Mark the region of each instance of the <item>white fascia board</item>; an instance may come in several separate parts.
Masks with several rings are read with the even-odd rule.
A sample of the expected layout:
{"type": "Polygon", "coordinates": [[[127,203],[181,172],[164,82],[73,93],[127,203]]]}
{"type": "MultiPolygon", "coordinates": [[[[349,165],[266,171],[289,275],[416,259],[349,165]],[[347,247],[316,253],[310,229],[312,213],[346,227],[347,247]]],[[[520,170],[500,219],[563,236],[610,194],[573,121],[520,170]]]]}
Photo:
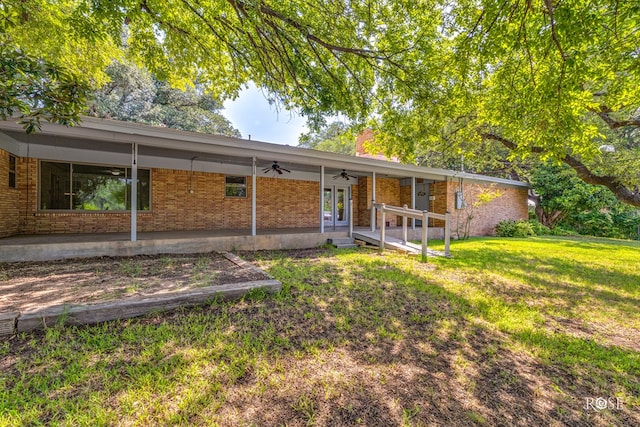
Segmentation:
{"type": "Polygon", "coordinates": [[[19,141],[16,140],[10,136],[0,132],[0,148],[8,152],[13,155],[23,157],[22,153],[20,151],[21,146],[19,141]]]}

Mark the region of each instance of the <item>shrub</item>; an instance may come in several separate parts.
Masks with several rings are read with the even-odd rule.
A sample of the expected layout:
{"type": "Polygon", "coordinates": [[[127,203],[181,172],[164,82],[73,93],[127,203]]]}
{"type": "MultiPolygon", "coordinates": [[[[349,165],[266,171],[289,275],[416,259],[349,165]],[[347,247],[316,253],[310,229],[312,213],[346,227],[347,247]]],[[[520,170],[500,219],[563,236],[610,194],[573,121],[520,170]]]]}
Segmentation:
{"type": "Polygon", "coordinates": [[[534,227],[530,222],[523,220],[503,220],[498,223],[495,228],[496,235],[502,237],[525,237],[532,236],[536,235],[534,227]]]}
{"type": "Polygon", "coordinates": [[[553,235],[554,231],[548,227],[541,223],[536,219],[531,219],[528,221],[532,228],[534,232],[534,235],[540,236],[547,235],[553,235]]]}

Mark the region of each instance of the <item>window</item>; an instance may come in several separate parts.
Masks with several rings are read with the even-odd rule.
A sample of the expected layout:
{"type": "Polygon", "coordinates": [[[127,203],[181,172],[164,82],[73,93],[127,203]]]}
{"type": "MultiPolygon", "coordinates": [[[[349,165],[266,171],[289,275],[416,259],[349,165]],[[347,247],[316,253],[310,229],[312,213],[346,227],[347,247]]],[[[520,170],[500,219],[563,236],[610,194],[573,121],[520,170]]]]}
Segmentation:
{"type": "Polygon", "coordinates": [[[16,188],[16,157],[12,155],[9,155],[9,169],[8,180],[8,184],[10,188],[16,188]]]}
{"type": "Polygon", "coordinates": [[[230,197],[246,197],[246,177],[232,176],[225,176],[225,196],[230,197]]]}
{"type": "MultiPolygon", "coordinates": [[[[53,162],[40,162],[40,210],[73,210],[96,211],[124,211],[131,209],[131,172],[130,168],[99,165],[76,164],[53,162]]],[[[150,210],[150,171],[146,169],[139,169],[138,173],[137,192],[137,210],[150,210]]]]}

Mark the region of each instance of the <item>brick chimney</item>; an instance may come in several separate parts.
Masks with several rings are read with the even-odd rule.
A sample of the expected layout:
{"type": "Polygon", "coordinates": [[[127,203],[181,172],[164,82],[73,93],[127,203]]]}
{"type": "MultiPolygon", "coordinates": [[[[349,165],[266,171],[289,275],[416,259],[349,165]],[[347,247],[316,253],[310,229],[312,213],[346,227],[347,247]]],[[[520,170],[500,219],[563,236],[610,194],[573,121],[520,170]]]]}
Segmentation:
{"type": "Polygon", "coordinates": [[[361,157],[370,157],[365,148],[364,145],[365,142],[373,139],[374,135],[372,129],[367,128],[357,135],[356,144],[356,156],[361,157]]]}
{"type": "Polygon", "coordinates": [[[389,159],[384,154],[380,153],[373,155],[367,152],[364,145],[368,141],[372,140],[374,137],[374,133],[371,128],[366,128],[363,132],[357,135],[356,142],[356,156],[381,160],[389,161],[399,163],[399,159],[395,156],[389,159]]]}

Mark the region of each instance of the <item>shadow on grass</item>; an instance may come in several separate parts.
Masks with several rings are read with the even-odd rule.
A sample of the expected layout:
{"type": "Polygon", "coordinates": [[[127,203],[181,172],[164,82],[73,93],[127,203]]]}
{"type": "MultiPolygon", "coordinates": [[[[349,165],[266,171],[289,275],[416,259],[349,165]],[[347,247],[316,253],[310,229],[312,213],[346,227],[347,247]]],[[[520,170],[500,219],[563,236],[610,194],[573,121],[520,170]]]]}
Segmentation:
{"type": "Polygon", "coordinates": [[[589,413],[583,409],[584,397],[612,395],[619,391],[638,397],[638,354],[561,334],[522,330],[505,332],[493,326],[477,303],[445,288],[438,281],[437,272],[408,258],[351,252],[297,252],[295,258],[276,253],[255,254],[273,275],[283,282],[283,293],[274,297],[257,294],[235,303],[216,302],[206,307],[102,325],[26,335],[8,345],[13,363],[2,367],[5,402],[10,402],[0,413],[1,418],[50,423],[73,422],[79,412],[108,424],[114,422],[157,424],[184,423],[192,424],[325,425],[518,425],[638,423],[640,419],[628,407],[618,413],[589,413]]]}
{"type": "Polygon", "coordinates": [[[530,287],[523,292],[554,297],[559,296],[572,304],[583,303],[587,304],[590,300],[600,301],[609,308],[613,307],[627,313],[635,313],[640,305],[640,274],[628,268],[622,272],[616,265],[627,267],[636,263],[634,250],[640,246],[632,242],[616,242],[617,246],[613,246],[599,242],[584,243],[554,239],[513,239],[514,244],[525,244],[531,247],[546,244],[546,240],[552,240],[554,250],[550,251],[550,246],[544,246],[545,252],[536,247],[530,251],[524,250],[499,251],[505,244],[505,240],[482,239],[482,245],[470,245],[458,242],[455,247],[455,258],[431,260],[438,265],[461,271],[482,273],[493,272],[515,279],[530,287]],[[591,264],[577,262],[563,252],[579,248],[584,259],[591,260],[591,264]],[[611,260],[612,266],[606,266],[607,260],[611,260]]]}

